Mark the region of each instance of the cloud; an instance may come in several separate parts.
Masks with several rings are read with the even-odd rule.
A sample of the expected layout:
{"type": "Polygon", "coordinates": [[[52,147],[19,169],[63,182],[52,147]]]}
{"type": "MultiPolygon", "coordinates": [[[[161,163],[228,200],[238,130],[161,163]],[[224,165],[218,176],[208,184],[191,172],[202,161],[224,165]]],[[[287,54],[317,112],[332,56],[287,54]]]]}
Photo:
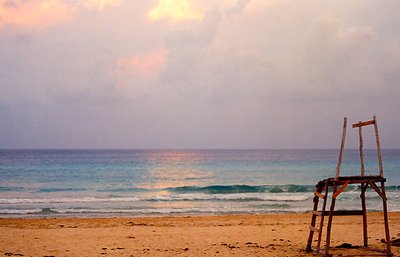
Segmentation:
{"type": "Polygon", "coordinates": [[[16,37],[0,36],[0,113],[2,133],[0,140],[6,140],[9,147],[85,147],[172,148],[225,147],[229,148],[318,147],[337,147],[337,140],[329,138],[336,127],[327,125],[341,122],[344,115],[362,119],[376,113],[386,128],[388,136],[384,145],[398,147],[400,141],[392,142],[391,138],[396,138],[400,76],[399,3],[347,1],[234,0],[140,1],[121,1],[120,8],[111,8],[115,1],[60,0],[46,1],[30,0],[8,1],[0,0],[0,25],[2,34],[16,31],[16,37]],[[53,10],[40,11],[30,14],[28,10],[39,10],[44,3],[65,7],[70,18],[51,18],[53,10]],[[28,27],[47,30],[37,35],[21,29],[28,27]],[[19,17],[30,20],[24,23],[11,22],[19,17]],[[38,128],[33,130],[29,124],[34,124],[38,128]]]}
{"type": "Polygon", "coordinates": [[[159,0],[158,4],[153,9],[148,12],[148,17],[153,20],[159,20],[168,19],[176,21],[185,20],[197,20],[202,19],[203,15],[200,11],[194,9],[191,4],[190,0],[159,0]]]}
{"type": "Polygon", "coordinates": [[[162,83],[168,84],[174,87],[181,93],[186,95],[196,93],[199,98],[210,94],[216,86],[215,81],[215,74],[211,71],[219,54],[214,51],[212,46],[218,34],[218,30],[221,20],[221,12],[217,9],[213,9],[205,13],[204,17],[200,22],[192,23],[186,27],[181,27],[168,34],[165,38],[165,46],[168,52],[168,58],[165,69],[162,74],[162,83]]]}
{"type": "Polygon", "coordinates": [[[114,7],[119,5],[120,4],[120,0],[86,0],[84,4],[84,7],[88,9],[93,10],[101,11],[107,6],[114,7]]]}
{"type": "Polygon", "coordinates": [[[129,95],[139,95],[148,93],[151,89],[151,88],[158,79],[160,74],[164,67],[166,59],[166,55],[164,51],[155,51],[126,57],[119,58],[117,61],[116,67],[114,72],[117,80],[117,88],[125,93],[129,95]]]}
{"type": "Polygon", "coordinates": [[[233,6],[228,8],[227,13],[230,14],[237,14],[242,13],[242,12],[251,1],[252,0],[237,0],[236,4],[233,6]]]}
{"type": "Polygon", "coordinates": [[[314,97],[318,95],[321,99],[325,99],[338,100],[342,97],[346,97],[358,95],[362,92],[367,92],[369,87],[374,87],[374,83],[378,84],[374,73],[373,75],[374,63],[369,54],[377,35],[372,26],[345,26],[344,22],[337,15],[324,13],[315,18],[309,26],[301,48],[304,52],[297,52],[293,67],[301,67],[302,73],[291,71],[299,75],[303,83],[302,88],[305,93],[314,97]]]}
{"type": "Polygon", "coordinates": [[[382,51],[382,55],[378,59],[378,63],[380,63],[379,68],[380,73],[383,79],[390,90],[391,94],[395,95],[394,92],[400,93],[400,89],[399,85],[400,81],[400,72],[399,74],[400,66],[400,37],[390,40],[384,44],[382,51]]]}
{"type": "Polygon", "coordinates": [[[40,30],[71,19],[75,12],[75,8],[72,7],[59,0],[47,0],[43,1],[37,0],[28,1],[18,0],[2,0],[0,3],[0,29],[9,26],[14,26],[29,29],[40,30]]]}
{"type": "Polygon", "coordinates": [[[236,9],[242,11],[240,10],[247,9],[245,10],[251,13],[261,13],[265,10],[264,9],[275,5],[277,6],[279,5],[284,6],[285,2],[289,2],[286,0],[237,0],[236,9]]]}
{"type": "Polygon", "coordinates": [[[318,50],[322,52],[318,53],[323,56],[323,51],[329,54],[335,51],[340,51],[347,55],[353,55],[350,57],[355,57],[355,55],[360,55],[366,46],[376,37],[376,33],[371,26],[350,26],[346,28],[341,19],[337,15],[328,13],[319,15],[310,25],[308,33],[316,42],[309,42],[313,44],[313,48],[315,43],[318,43],[318,50]]]}
{"type": "Polygon", "coordinates": [[[82,7],[91,10],[101,11],[108,6],[114,7],[120,5],[120,0],[88,0],[84,1],[83,5],[74,4],[63,0],[32,0],[28,1],[20,0],[0,0],[0,30],[6,27],[22,28],[32,30],[43,30],[63,22],[70,21],[75,17],[78,9],[82,7]]]}

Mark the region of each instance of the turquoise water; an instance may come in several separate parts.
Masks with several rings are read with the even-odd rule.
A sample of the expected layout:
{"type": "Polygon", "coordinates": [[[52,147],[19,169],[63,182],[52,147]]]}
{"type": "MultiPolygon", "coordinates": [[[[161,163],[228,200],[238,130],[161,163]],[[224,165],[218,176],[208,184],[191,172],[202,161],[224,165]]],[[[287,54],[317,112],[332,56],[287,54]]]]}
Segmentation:
{"type": "MultiPolygon", "coordinates": [[[[338,150],[138,150],[0,150],[0,216],[95,216],[201,214],[290,212],[304,212],[311,210],[314,187],[318,181],[335,175],[338,155],[338,150]]],[[[389,211],[400,211],[400,150],[383,150],[383,157],[389,207],[389,211]]],[[[359,190],[357,186],[351,186],[337,199],[339,208],[356,209],[360,206],[359,190]]],[[[357,150],[346,150],[341,175],[358,175],[360,171],[359,155],[357,150]]],[[[376,152],[372,150],[365,150],[366,174],[377,174],[376,152]]],[[[367,193],[367,206],[369,210],[381,210],[381,200],[370,188],[367,193]]]]}

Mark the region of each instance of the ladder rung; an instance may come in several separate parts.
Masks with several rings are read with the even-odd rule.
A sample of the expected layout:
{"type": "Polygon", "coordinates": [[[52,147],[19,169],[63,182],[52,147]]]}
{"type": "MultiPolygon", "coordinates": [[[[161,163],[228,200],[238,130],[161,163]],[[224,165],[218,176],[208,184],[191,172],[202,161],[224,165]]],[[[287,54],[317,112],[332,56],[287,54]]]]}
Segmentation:
{"type": "Polygon", "coordinates": [[[322,216],[322,212],[320,211],[313,210],[312,213],[313,215],[322,216]]]}
{"type": "Polygon", "coordinates": [[[319,197],[323,199],[325,199],[325,195],[322,194],[318,192],[314,192],[314,195],[319,197]]]}
{"type": "Polygon", "coordinates": [[[320,229],[317,228],[312,226],[309,226],[309,229],[317,233],[320,233],[320,229]]]}

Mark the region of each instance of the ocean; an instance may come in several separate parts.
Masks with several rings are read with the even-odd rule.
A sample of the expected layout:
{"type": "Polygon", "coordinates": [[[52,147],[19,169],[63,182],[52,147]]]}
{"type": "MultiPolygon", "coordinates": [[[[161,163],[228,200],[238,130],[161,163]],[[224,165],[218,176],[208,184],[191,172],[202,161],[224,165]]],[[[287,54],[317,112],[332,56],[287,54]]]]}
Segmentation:
{"type": "MultiPolygon", "coordinates": [[[[334,176],[338,157],[338,150],[0,150],[0,217],[42,217],[55,216],[70,217],[83,216],[87,217],[100,216],[112,217],[121,216],[239,214],[244,213],[295,213],[311,211],[315,184],[320,180],[334,176]]],[[[400,211],[400,150],[382,150],[389,211],[400,211]]],[[[351,184],[337,199],[337,209],[360,209],[360,188],[351,184]]],[[[341,175],[360,175],[360,164],[358,150],[345,150],[341,175]]],[[[365,150],[366,174],[379,174],[375,150],[365,150]]],[[[382,211],[381,199],[370,187],[367,192],[367,207],[369,211],[382,211]]]]}

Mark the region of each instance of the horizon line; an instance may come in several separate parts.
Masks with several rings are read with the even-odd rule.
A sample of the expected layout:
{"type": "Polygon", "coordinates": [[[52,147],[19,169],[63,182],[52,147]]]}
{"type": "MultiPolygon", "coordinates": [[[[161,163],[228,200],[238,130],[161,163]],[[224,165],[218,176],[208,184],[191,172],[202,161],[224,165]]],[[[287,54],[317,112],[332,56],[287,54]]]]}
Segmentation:
{"type": "MultiPolygon", "coordinates": [[[[102,148],[0,148],[0,150],[125,150],[148,151],[217,151],[221,150],[230,151],[228,150],[235,151],[255,151],[260,150],[258,151],[267,150],[271,151],[284,150],[341,150],[336,148],[106,148],[100,147],[102,148]]],[[[380,150],[400,150],[400,148],[383,148],[380,150]]],[[[364,150],[378,150],[375,148],[364,148],[364,150]]],[[[347,148],[346,150],[360,150],[357,148],[347,148]]]]}

